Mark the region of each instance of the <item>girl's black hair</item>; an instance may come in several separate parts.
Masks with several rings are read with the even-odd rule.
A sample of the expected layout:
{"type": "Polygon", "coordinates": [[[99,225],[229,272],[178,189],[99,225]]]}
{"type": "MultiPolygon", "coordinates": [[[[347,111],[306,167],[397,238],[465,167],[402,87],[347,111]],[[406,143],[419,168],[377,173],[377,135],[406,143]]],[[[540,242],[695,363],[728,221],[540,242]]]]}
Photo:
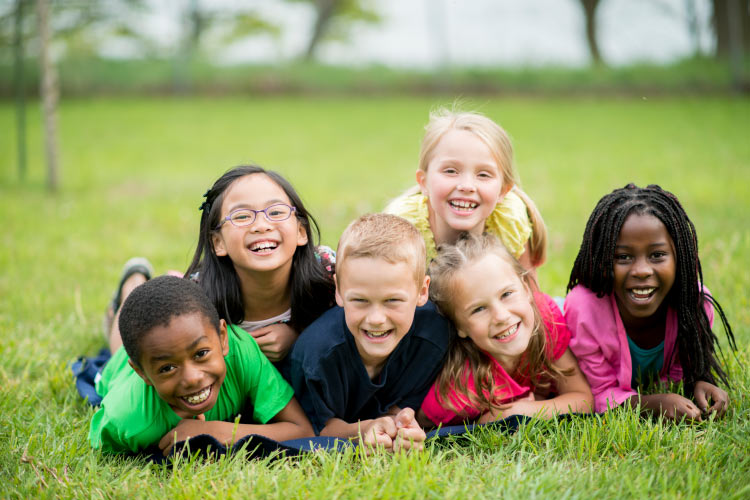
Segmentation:
{"type": "Polygon", "coordinates": [[[198,243],[192,261],[185,274],[190,277],[197,273],[197,281],[203,288],[219,313],[220,317],[230,323],[239,324],[244,320],[244,305],[239,278],[229,256],[217,256],[213,247],[212,236],[220,222],[222,204],[227,189],[237,180],[247,175],[258,174],[266,175],[283,189],[292,204],[296,208],[295,215],[307,231],[308,239],[307,244],[297,247],[293,256],[290,276],[291,298],[291,315],[290,326],[299,332],[333,305],[335,287],[332,277],[326,270],[316,254],[316,247],[320,237],[318,225],[290,183],[278,173],[255,165],[243,165],[231,169],[221,176],[205,194],[205,200],[202,204],[198,243]]]}
{"type": "MultiPolygon", "coordinates": [[[[732,330],[721,306],[703,287],[702,269],[698,255],[698,243],[695,228],[676,197],[655,184],[640,188],[631,183],[623,188],[617,189],[600,199],[587,223],[580,249],[575,261],[567,287],[568,292],[579,283],[601,297],[612,292],[614,279],[613,266],[616,242],[625,220],[631,214],[648,214],[656,217],[663,223],[674,243],[676,255],[676,270],[674,283],[667,299],[670,306],[676,310],[678,319],[677,347],[686,389],[691,394],[696,382],[703,380],[715,384],[714,372],[729,387],[728,378],[715,357],[715,349],[718,345],[718,341],[710,326],[708,318],[703,306],[706,300],[712,303],[719,315],[731,348],[737,350],[732,330]]],[[[673,353],[667,358],[671,364],[674,357],[673,353]]]]}

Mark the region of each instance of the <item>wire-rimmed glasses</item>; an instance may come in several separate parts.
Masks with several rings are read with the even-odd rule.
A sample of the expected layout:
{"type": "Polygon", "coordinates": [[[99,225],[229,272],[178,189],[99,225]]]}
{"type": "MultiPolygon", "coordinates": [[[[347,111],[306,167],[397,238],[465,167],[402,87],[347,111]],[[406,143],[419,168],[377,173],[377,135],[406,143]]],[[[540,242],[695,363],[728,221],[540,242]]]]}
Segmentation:
{"type": "Polygon", "coordinates": [[[254,223],[258,214],[263,213],[267,221],[272,222],[280,222],[286,220],[296,211],[296,207],[291,206],[284,203],[276,203],[261,210],[257,210],[246,208],[241,208],[233,211],[223,218],[220,223],[216,226],[215,230],[220,229],[225,222],[229,221],[236,227],[243,227],[248,226],[254,223]]]}

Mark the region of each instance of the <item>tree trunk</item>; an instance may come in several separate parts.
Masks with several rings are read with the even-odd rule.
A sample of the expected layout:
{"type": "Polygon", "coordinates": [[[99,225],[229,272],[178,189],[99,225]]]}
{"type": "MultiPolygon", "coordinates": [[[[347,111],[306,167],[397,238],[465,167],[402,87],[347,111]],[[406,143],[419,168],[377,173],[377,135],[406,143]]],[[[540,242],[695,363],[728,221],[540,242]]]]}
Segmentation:
{"type": "Polygon", "coordinates": [[[596,35],[597,31],[596,14],[596,10],[601,0],[581,0],[584,11],[586,26],[586,36],[592,60],[595,65],[600,66],[604,64],[604,62],[599,49],[596,35]]]}
{"type": "Polygon", "coordinates": [[[57,146],[57,122],[56,111],[59,94],[56,71],[51,59],[49,47],[50,43],[49,10],[48,0],[37,0],[37,11],[40,40],[41,83],[40,87],[43,109],[45,136],[45,145],[48,180],[48,187],[52,192],[57,191],[59,184],[58,153],[57,146]]]}
{"type": "Polygon", "coordinates": [[[17,150],[17,159],[18,163],[19,179],[23,181],[26,176],[26,124],[25,101],[24,74],[24,49],[22,27],[24,0],[17,0],[14,23],[14,79],[16,110],[17,150]]]}
{"type": "Polygon", "coordinates": [[[716,40],[715,57],[725,59],[731,57],[732,51],[732,41],[734,36],[735,43],[742,46],[745,52],[750,52],[750,0],[712,0],[713,9],[712,24],[716,40]]]}
{"type": "Polygon", "coordinates": [[[316,19],[312,35],[309,41],[305,56],[305,60],[309,60],[313,59],[315,51],[323,35],[324,35],[333,16],[335,8],[336,0],[316,0],[315,3],[316,15],[316,19]]]}

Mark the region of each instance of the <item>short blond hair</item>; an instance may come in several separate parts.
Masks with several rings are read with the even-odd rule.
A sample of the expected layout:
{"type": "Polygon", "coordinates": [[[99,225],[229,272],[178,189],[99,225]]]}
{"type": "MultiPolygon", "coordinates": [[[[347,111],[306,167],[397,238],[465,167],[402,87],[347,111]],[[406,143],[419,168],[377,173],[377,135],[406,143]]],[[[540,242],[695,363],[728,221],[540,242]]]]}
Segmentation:
{"type": "Polygon", "coordinates": [[[416,282],[420,287],[426,273],[425,263],[426,255],[424,240],[415,226],[402,217],[383,213],[376,213],[363,215],[348,225],[342,234],[337,249],[336,274],[340,273],[345,262],[352,258],[379,258],[391,263],[403,262],[413,268],[416,282]]]}

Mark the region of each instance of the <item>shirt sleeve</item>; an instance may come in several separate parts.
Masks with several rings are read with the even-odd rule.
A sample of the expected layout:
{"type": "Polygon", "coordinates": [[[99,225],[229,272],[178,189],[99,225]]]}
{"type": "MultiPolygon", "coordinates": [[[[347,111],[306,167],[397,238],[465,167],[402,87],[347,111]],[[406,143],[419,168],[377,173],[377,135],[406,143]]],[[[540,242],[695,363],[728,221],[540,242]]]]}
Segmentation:
{"type": "Polygon", "coordinates": [[[485,224],[487,231],[499,237],[507,249],[518,259],[524,253],[526,244],[530,237],[532,232],[531,223],[528,214],[527,208],[523,200],[515,193],[511,190],[505,196],[501,202],[497,204],[495,208],[488,218],[485,224]]]}
{"type": "Polygon", "coordinates": [[[569,346],[571,338],[571,334],[564,317],[558,306],[551,297],[538,291],[534,296],[547,332],[548,352],[551,360],[558,360],[565,352],[569,346]]]}
{"type": "MultiPolygon", "coordinates": [[[[242,371],[243,375],[242,379],[243,383],[242,391],[245,398],[250,399],[253,406],[253,420],[260,423],[265,424],[278,414],[287,405],[294,395],[294,391],[260,350],[252,336],[229,331],[229,335],[236,335],[234,340],[238,345],[238,355],[233,359],[234,367],[242,371]],[[238,336],[241,340],[237,340],[238,336]]],[[[232,326],[232,330],[238,327],[232,326]]]]}
{"type": "Polygon", "coordinates": [[[617,336],[617,331],[606,331],[607,327],[602,328],[604,321],[595,321],[595,314],[592,314],[593,304],[587,304],[574,289],[569,294],[565,302],[565,320],[571,334],[570,347],[577,359],[580,367],[588,381],[595,399],[595,410],[601,413],[620,404],[637,393],[631,389],[627,389],[620,386],[617,376],[617,371],[604,354],[598,338],[600,335],[609,336],[617,336]]]}
{"type": "MultiPolygon", "coordinates": [[[[447,404],[443,404],[438,394],[438,385],[436,381],[429,389],[422,403],[421,408],[426,417],[436,425],[446,425],[456,423],[462,420],[462,415],[469,419],[470,417],[465,410],[468,408],[454,397],[451,398],[456,410],[449,408],[447,404]]],[[[448,395],[449,399],[453,394],[448,395]]]]}

